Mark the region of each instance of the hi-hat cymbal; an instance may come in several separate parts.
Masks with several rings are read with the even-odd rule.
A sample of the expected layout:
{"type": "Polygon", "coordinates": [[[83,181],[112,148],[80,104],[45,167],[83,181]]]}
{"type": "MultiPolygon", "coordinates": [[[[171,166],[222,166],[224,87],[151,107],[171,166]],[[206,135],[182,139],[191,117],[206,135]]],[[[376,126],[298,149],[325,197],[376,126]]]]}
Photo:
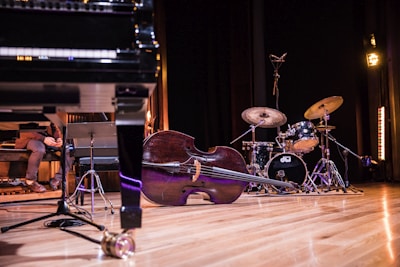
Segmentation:
{"type": "Polygon", "coordinates": [[[243,111],[241,115],[243,120],[250,124],[258,125],[260,122],[264,122],[260,125],[260,127],[265,128],[272,128],[280,126],[286,123],[287,119],[285,115],[281,112],[275,109],[264,107],[253,107],[247,109],[243,111]]]}
{"type": "Polygon", "coordinates": [[[328,131],[332,131],[330,130],[336,129],[336,126],[328,125],[319,125],[315,127],[319,132],[328,131]]]}
{"type": "Polygon", "coordinates": [[[343,98],[340,96],[332,96],[321,100],[317,102],[307,109],[308,110],[304,113],[304,117],[309,120],[314,119],[322,118],[324,115],[332,113],[334,111],[341,106],[343,102],[343,98]]]}

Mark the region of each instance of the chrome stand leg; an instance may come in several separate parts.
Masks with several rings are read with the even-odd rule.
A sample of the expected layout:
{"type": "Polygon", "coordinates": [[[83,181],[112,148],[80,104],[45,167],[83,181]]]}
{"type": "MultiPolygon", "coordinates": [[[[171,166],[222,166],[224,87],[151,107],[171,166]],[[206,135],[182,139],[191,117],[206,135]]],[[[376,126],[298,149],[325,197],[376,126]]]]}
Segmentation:
{"type": "Polygon", "coordinates": [[[98,191],[104,202],[105,206],[105,210],[107,210],[107,201],[109,204],[111,209],[111,213],[114,214],[113,204],[112,203],[105,195],[104,189],[103,189],[99,175],[94,171],[96,170],[89,170],[81,177],[78,183],[74,192],[70,197],[71,201],[72,200],[77,197],[78,193],[86,192],[90,192],[91,194],[91,209],[92,215],[94,212],[94,193],[98,191]],[[90,189],[81,186],[85,179],[87,175],[91,174],[91,185],[90,189]]]}
{"type": "Polygon", "coordinates": [[[319,194],[321,193],[318,190],[318,188],[314,182],[314,181],[311,177],[308,171],[307,173],[307,177],[305,182],[304,182],[302,186],[307,189],[306,193],[314,191],[318,193],[319,194]],[[310,184],[312,185],[309,185],[310,184]]]}
{"type": "Polygon", "coordinates": [[[315,179],[320,178],[321,185],[323,188],[324,184],[327,188],[327,191],[331,191],[331,186],[337,187],[335,188],[341,187],[342,189],[345,193],[347,192],[344,181],[343,180],[335,164],[332,160],[328,160],[325,158],[321,158],[315,167],[313,171],[309,180],[311,182],[315,184],[315,179]]]}

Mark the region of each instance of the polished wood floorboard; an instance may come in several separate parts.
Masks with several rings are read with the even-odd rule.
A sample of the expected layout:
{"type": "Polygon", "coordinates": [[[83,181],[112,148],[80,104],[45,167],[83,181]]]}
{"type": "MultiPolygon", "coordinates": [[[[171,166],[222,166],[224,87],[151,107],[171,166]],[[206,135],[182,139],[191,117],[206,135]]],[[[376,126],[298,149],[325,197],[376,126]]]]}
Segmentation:
{"type": "MultiPolygon", "coordinates": [[[[285,266],[400,266],[400,184],[392,183],[372,183],[356,185],[363,193],[330,193],[282,196],[278,195],[250,194],[244,193],[235,203],[224,205],[209,204],[199,196],[191,197],[187,206],[165,207],[142,201],[143,212],[142,227],[134,230],[136,247],[135,254],[127,259],[117,259],[105,255],[98,244],[78,236],[62,231],[58,228],[49,228],[44,225],[48,221],[72,217],[58,216],[12,229],[0,235],[0,266],[137,266],[285,266]]],[[[12,203],[0,204],[0,227],[8,226],[55,212],[57,207],[57,199],[12,203]]],[[[106,193],[115,206],[116,212],[112,215],[109,210],[105,211],[103,204],[97,193],[95,203],[94,222],[105,226],[109,231],[120,233],[120,193],[106,193]]],[[[103,233],[89,224],[67,228],[100,242],[103,233]]],[[[88,196],[84,208],[90,212],[90,200],[88,196]]],[[[71,206],[71,212],[77,211],[71,206]]]]}

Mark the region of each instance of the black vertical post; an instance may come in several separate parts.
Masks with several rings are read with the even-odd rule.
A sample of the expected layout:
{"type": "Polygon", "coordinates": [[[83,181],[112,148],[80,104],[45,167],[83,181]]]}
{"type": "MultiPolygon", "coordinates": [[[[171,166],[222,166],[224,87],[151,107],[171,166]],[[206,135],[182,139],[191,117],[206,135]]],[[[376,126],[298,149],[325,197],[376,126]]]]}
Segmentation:
{"type": "Polygon", "coordinates": [[[121,206],[120,210],[121,222],[121,228],[125,229],[129,229],[141,227],[141,221],[142,211],[140,205],[140,201],[142,182],[141,177],[144,131],[147,102],[151,91],[148,88],[140,86],[117,86],[116,91],[117,110],[116,113],[116,122],[118,145],[120,186],[121,190],[121,206]]]}
{"type": "Polygon", "coordinates": [[[129,229],[141,227],[141,223],[142,211],[140,206],[141,184],[141,173],[144,129],[144,125],[124,125],[120,126],[117,126],[118,146],[119,153],[120,173],[121,202],[122,202],[120,210],[121,218],[121,228],[125,229],[129,229]]]}

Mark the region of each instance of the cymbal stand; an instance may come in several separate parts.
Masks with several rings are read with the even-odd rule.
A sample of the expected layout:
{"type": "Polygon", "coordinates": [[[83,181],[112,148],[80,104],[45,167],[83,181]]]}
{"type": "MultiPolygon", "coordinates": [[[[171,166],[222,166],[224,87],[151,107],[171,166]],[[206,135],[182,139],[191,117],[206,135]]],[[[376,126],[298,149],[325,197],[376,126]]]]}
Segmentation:
{"type": "Polygon", "coordinates": [[[234,143],[250,132],[252,132],[252,138],[254,143],[255,139],[254,141],[255,137],[255,129],[265,123],[265,120],[262,119],[258,124],[254,125],[250,125],[250,126],[249,130],[248,130],[232,141],[229,143],[232,144],[234,143]]]}
{"type": "Polygon", "coordinates": [[[328,132],[329,134],[328,124],[329,116],[325,110],[324,119],[325,126],[324,133],[320,137],[322,157],[317,163],[311,175],[311,181],[314,182],[319,177],[322,186],[325,184],[327,187],[327,191],[330,191],[332,185],[335,186],[338,191],[339,186],[342,188],[343,192],[347,193],[345,184],[334,162],[330,158],[330,154],[328,132]]]}
{"type": "MultiPolygon", "coordinates": [[[[259,124],[254,125],[250,125],[250,126],[249,130],[248,130],[238,137],[229,143],[232,144],[234,143],[250,132],[252,133],[252,137],[251,150],[252,148],[250,163],[247,168],[250,174],[255,175],[256,175],[260,172],[260,168],[258,164],[256,163],[257,159],[258,146],[257,145],[255,139],[255,129],[261,125],[265,122],[264,120],[260,120],[259,124]]],[[[248,186],[248,191],[251,191],[252,188],[257,188],[259,192],[261,190],[261,186],[259,186],[255,183],[254,182],[250,182],[248,186]]]]}

